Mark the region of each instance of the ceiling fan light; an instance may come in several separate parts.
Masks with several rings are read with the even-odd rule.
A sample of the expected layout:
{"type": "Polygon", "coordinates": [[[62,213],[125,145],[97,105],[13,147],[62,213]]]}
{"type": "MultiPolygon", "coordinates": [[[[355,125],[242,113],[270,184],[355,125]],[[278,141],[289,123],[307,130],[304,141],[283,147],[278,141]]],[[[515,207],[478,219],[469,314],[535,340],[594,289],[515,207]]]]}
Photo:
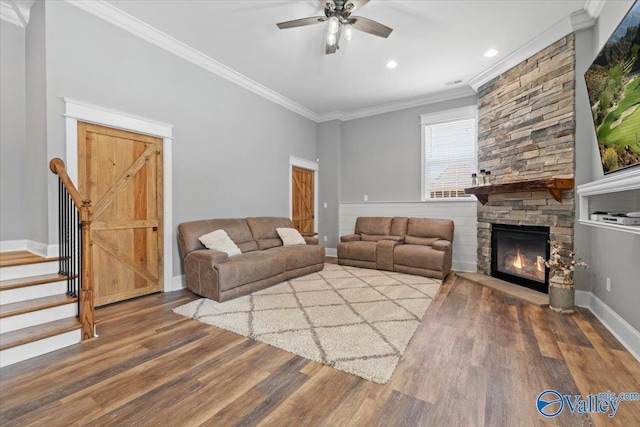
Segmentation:
{"type": "Polygon", "coordinates": [[[353,37],[354,33],[354,29],[352,25],[350,24],[348,24],[344,26],[344,36],[347,41],[351,40],[353,37]]]}
{"type": "Polygon", "coordinates": [[[329,46],[333,46],[336,44],[337,38],[335,33],[328,33],[327,38],[327,43],[329,46]]]}
{"type": "Polygon", "coordinates": [[[328,21],[328,30],[330,34],[335,34],[338,32],[340,24],[338,18],[334,16],[332,16],[328,21]]]}

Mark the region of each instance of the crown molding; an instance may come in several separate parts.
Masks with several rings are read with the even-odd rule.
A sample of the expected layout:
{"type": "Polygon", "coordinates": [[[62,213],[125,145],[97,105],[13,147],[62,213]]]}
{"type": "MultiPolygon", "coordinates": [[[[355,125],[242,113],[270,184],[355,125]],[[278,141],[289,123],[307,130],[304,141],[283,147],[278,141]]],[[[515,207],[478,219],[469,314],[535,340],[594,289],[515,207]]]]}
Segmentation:
{"type": "Polygon", "coordinates": [[[594,26],[606,1],[598,0],[587,0],[584,9],[575,13],[561,20],[533,39],[491,67],[485,70],[470,80],[469,84],[476,92],[483,85],[549,46],[564,37],[576,31],[594,26]]]}
{"type": "Polygon", "coordinates": [[[21,4],[20,4],[13,0],[5,0],[0,2],[0,20],[25,28],[29,21],[30,12],[30,8],[21,4]]]}
{"type": "Polygon", "coordinates": [[[416,98],[378,105],[348,112],[337,111],[320,116],[318,121],[320,122],[338,119],[342,121],[347,121],[410,108],[471,96],[477,95],[471,87],[465,85],[455,89],[439,92],[416,98]]]}
{"type": "Polygon", "coordinates": [[[181,58],[236,84],[279,105],[313,121],[318,121],[319,116],[314,112],[237,72],[193,48],[115,7],[101,0],[97,1],[65,0],[70,4],[78,8],[118,27],[181,58]]]}
{"type": "Polygon", "coordinates": [[[592,27],[597,22],[597,18],[593,17],[586,9],[575,13],[569,16],[571,28],[575,31],[592,27]]]}
{"type": "Polygon", "coordinates": [[[606,3],[606,0],[587,0],[584,9],[591,16],[595,19],[600,16],[600,14],[606,3]]]}

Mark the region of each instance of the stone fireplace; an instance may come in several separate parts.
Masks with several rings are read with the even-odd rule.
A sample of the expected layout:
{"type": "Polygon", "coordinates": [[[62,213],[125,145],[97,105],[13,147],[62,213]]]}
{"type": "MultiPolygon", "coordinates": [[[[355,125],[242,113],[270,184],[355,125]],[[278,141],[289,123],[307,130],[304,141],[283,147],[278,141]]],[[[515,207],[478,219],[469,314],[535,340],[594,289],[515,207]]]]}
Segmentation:
{"type": "MultiPolygon", "coordinates": [[[[478,168],[492,171],[492,184],[508,184],[548,178],[573,178],[575,169],[575,61],[574,34],[565,37],[482,86],[479,91],[478,146],[478,168]]],[[[488,276],[492,275],[492,267],[505,270],[504,266],[492,251],[492,230],[501,225],[520,227],[548,227],[548,241],[561,243],[566,253],[573,247],[575,206],[573,189],[563,190],[560,202],[547,191],[529,190],[500,194],[489,194],[487,204],[478,205],[477,231],[478,245],[478,272],[488,276]]],[[[500,255],[512,260],[518,255],[507,250],[500,255]]],[[[515,283],[520,281],[522,274],[515,274],[516,278],[506,279],[515,283]]],[[[549,278],[545,277],[543,288],[549,278]]]]}

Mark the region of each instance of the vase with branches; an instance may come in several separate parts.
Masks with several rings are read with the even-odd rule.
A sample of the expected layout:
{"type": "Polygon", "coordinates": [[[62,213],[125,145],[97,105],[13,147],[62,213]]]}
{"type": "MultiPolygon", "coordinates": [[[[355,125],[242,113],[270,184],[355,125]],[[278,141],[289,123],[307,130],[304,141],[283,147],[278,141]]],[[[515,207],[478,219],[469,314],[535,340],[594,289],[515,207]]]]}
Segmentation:
{"type": "Polygon", "coordinates": [[[588,264],[576,257],[575,250],[571,250],[565,255],[562,253],[566,251],[559,242],[551,242],[550,255],[548,260],[538,256],[538,262],[544,262],[545,266],[551,269],[553,274],[549,281],[549,308],[555,311],[566,314],[572,314],[574,311],[575,290],[573,278],[574,273],[577,267],[588,268],[588,264]]]}
{"type": "Polygon", "coordinates": [[[551,243],[550,259],[546,260],[538,255],[538,262],[544,262],[545,266],[551,269],[554,274],[562,277],[565,282],[573,282],[573,275],[577,267],[582,267],[586,269],[589,267],[587,263],[576,257],[576,252],[572,249],[566,257],[561,254],[562,249],[562,245],[556,241],[551,243]]]}

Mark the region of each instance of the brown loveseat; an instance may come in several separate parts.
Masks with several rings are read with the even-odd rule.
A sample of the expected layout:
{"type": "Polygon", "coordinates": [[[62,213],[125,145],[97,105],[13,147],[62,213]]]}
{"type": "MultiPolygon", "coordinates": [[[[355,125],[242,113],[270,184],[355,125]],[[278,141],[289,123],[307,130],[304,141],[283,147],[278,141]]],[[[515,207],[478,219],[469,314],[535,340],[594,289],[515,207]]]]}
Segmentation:
{"type": "Polygon", "coordinates": [[[183,223],[178,226],[178,241],[183,259],[187,288],[197,294],[220,302],[241,296],[291,278],[322,270],[324,266],[325,250],[318,242],[317,238],[305,237],[306,245],[298,245],[284,246],[276,231],[276,227],[293,228],[291,220],[287,218],[269,217],[255,217],[243,219],[220,219],[202,220],[183,223]],[[218,229],[224,229],[243,254],[231,257],[224,252],[206,249],[199,240],[199,237],[218,229]]]}
{"type": "Polygon", "coordinates": [[[359,217],[356,222],[354,234],[342,236],[337,248],[339,264],[367,268],[378,269],[444,279],[450,271],[452,262],[452,245],[454,230],[454,224],[452,220],[399,217],[359,217]]]}

